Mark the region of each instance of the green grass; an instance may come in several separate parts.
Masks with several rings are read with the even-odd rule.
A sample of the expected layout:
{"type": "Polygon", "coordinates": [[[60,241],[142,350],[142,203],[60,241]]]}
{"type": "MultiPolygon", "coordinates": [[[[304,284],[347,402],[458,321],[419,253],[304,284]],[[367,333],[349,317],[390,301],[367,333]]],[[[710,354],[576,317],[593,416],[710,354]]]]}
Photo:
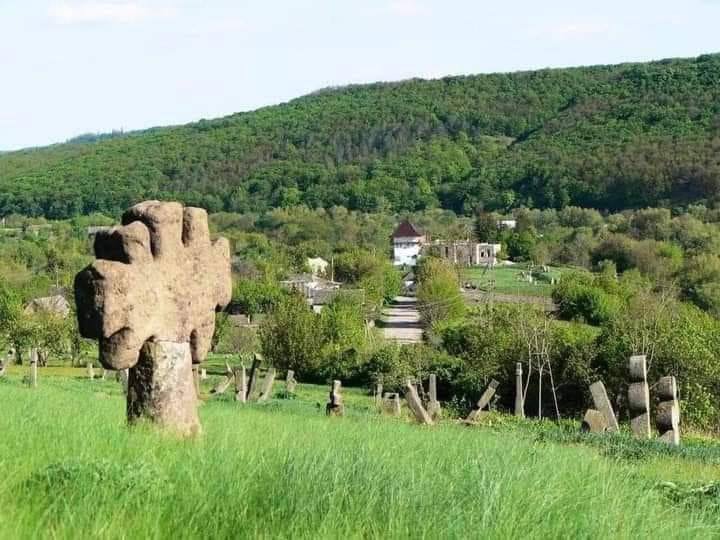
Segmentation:
{"type": "MultiPolygon", "coordinates": [[[[532,284],[521,279],[521,273],[527,271],[527,265],[517,265],[515,266],[500,266],[492,269],[474,268],[463,269],[461,278],[463,282],[469,281],[484,289],[491,285],[490,291],[502,294],[549,297],[552,292],[553,287],[549,282],[537,280],[532,284]]],[[[551,276],[557,279],[561,276],[561,269],[556,267],[550,267],[547,276],[551,276]]]]}
{"type": "MultiPolygon", "coordinates": [[[[0,538],[439,538],[700,538],[720,535],[720,518],[714,506],[683,504],[658,488],[658,480],[682,478],[686,460],[680,455],[653,454],[647,462],[610,455],[580,440],[537,436],[547,428],[534,422],[499,421],[488,427],[467,428],[448,422],[429,429],[375,415],[369,398],[359,390],[346,390],[347,415],[342,418],[326,418],[323,409],[327,388],[302,384],[297,398],[243,406],[232,401],[229,395],[209,397],[200,408],[204,434],[198,441],[179,441],[145,428],[125,428],[123,398],[118,383],[52,375],[42,369],[39,388],[23,387],[18,371],[0,382],[0,538]],[[670,473],[664,478],[659,474],[663,467],[670,473]]],[[[206,393],[213,382],[211,377],[202,389],[206,393]]]]}

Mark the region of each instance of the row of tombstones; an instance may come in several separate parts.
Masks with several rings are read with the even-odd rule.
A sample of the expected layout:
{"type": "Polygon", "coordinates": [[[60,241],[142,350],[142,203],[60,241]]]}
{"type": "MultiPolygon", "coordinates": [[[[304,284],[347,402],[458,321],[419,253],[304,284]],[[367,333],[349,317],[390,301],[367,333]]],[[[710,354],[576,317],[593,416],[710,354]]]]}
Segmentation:
{"type": "MultiPolygon", "coordinates": [[[[645,355],[631,356],[628,364],[630,381],[628,388],[628,407],[630,414],[630,424],[634,437],[641,439],[648,439],[652,437],[649,386],[647,380],[647,363],[645,355]]],[[[674,376],[664,376],[656,383],[655,391],[659,401],[656,409],[655,422],[659,435],[659,440],[677,446],[681,440],[679,428],[680,414],[676,380],[674,376]]],[[[619,431],[618,423],[604,386],[600,380],[589,386],[595,407],[586,412],[582,425],[584,430],[598,433],[619,431]]]]}

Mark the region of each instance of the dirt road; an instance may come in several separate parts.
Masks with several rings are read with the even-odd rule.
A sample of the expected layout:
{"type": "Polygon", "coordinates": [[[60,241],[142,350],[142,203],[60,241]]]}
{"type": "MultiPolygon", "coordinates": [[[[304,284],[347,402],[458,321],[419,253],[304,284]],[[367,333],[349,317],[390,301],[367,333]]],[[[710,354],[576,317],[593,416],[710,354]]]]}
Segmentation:
{"type": "Polygon", "coordinates": [[[392,304],[386,307],[383,311],[380,326],[382,326],[385,338],[402,344],[422,342],[422,332],[416,298],[405,296],[399,296],[394,299],[392,304]]]}

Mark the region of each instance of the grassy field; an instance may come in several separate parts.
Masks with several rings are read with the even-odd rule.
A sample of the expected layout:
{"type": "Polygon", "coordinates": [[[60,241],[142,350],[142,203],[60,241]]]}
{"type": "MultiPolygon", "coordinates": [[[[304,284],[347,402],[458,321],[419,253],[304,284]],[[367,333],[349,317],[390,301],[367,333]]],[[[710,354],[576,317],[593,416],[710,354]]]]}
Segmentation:
{"type": "MultiPolygon", "coordinates": [[[[471,282],[483,289],[489,289],[497,293],[528,296],[537,296],[550,297],[553,287],[549,281],[536,280],[533,284],[521,279],[521,273],[527,271],[525,264],[515,266],[500,266],[492,269],[476,268],[467,268],[462,270],[462,282],[471,282]]],[[[560,278],[561,269],[554,267],[550,267],[546,277],[560,278]]]]}
{"type": "Polygon", "coordinates": [[[209,396],[214,375],[202,386],[205,402],[200,409],[205,434],[197,441],[177,441],[142,427],[129,430],[124,426],[124,400],[118,382],[85,379],[83,370],[42,368],[37,390],[22,385],[23,368],[14,367],[8,377],[0,380],[0,538],[439,538],[711,538],[720,535],[719,496],[700,495],[682,486],[720,480],[720,448],[701,442],[676,452],[657,445],[634,443],[622,437],[601,439],[577,435],[575,430],[495,415],[489,425],[467,428],[448,421],[429,429],[375,415],[371,399],[360,390],[346,389],[347,416],[339,419],[324,416],[327,388],[300,384],[297,399],[272,399],[269,403],[240,406],[229,395],[209,396]],[[680,482],[676,490],[661,486],[666,481],[680,482]]]}

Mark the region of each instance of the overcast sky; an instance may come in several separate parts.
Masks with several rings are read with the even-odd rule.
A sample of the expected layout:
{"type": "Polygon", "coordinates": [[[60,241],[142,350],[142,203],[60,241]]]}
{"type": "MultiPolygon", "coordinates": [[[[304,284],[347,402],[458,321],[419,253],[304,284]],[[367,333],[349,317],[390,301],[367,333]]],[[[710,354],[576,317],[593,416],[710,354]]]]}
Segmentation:
{"type": "Polygon", "coordinates": [[[81,133],[136,129],[210,118],[282,102],[328,85],[538,68],[624,62],[684,56],[720,51],[720,0],[502,0],[166,0],[0,0],[0,151],[61,141],[81,133]]]}

